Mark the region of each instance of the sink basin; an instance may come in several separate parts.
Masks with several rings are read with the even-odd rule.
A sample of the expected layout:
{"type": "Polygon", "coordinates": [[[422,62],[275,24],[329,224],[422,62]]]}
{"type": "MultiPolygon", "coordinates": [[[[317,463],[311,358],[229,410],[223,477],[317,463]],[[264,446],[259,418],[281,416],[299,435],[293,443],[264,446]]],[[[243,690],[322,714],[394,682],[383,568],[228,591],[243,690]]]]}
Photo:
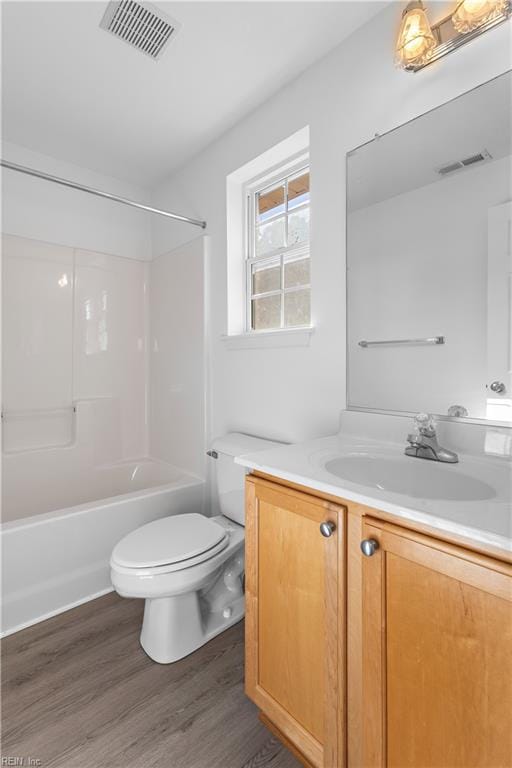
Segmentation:
{"type": "Polygon", "coordinates": [[[408,458],[388,458],[365,454],[341,456],[330,460],[324,465],[326,470],[337,477],[359,485],[421,499],[439,499],[451,501],[480,501],[492,499],[496,496],[495,490],[485,482],[464,473],[452,466],[422,459],[408,458]]]}

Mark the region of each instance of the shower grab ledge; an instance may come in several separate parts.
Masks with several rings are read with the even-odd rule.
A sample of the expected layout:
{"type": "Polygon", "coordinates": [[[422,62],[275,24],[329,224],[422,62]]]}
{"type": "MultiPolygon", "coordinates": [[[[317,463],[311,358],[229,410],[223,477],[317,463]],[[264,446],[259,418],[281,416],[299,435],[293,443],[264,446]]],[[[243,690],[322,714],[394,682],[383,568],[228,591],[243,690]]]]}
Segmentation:
{"type": "Polygon", "coordinates": [[[18,418],[31,417],[31,416],[38,417],[76,413],[76,405],[75,404],[69,406],[54,408],[28,409],[6,409],[1,411],[1,418],[4,419],[10,417],[18,418]]]}

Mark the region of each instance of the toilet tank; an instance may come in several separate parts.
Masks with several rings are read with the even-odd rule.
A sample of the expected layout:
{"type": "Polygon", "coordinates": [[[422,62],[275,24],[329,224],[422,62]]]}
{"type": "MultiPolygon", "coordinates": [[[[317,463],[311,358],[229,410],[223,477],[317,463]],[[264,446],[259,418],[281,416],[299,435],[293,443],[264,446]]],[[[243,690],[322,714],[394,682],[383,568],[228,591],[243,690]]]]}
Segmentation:
{"type": "Polygon", "coordinates": [[[244,480],[247,469],[234,463],[234,457],[272,448],[283,444],[240,433],[229,433],[223,437],[214,440],[211,447],[217,456],[215,464],[217,490],[221,514],[241,525],[245,525],[244,480]]]}

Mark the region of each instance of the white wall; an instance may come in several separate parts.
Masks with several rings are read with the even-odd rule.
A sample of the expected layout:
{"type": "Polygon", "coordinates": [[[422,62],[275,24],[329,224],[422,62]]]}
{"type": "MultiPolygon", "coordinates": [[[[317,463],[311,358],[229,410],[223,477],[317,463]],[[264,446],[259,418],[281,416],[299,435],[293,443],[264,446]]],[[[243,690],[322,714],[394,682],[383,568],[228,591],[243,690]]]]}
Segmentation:
{"type": "Polygon", "coordinates": [[[155,259],[150,265],[150,394],[149,398],[150,426],[150,455],[202,477],[205,470],[206,366],[205,327],[205,293],[208,247],[205,237],[199,237],[191,242],[155,259]]]}
{"type": "Polygon", "coordinates": [[[385,409],[446,413],[451,405],[463,405],[473,418],[485,418],[487,407],[487,261],[488,209],[508,199],[510,192],[510,157],[479,165],[452,176],[350,213],[348,231],[349,257],[349,401],[350,405],[385,409]],[[374,348],[361,348],[357,342],[362,339],[422,338],[444,334],[446,345],[374,348]]]}
{"type": "MultiPolygon", "coordinates": [[[[393,50],[401,6],[389,6],[345,42],[233,128],[153,192],[152,202],[171,209],[196,210],[208,221],[207,233],[211,238],[208,327],[211,338],[212,392],[211,435],[234,429],[284,440],[299,440],[336,431],[339,411],[345,404],[345,153],[354,147],[503,72],[510,66],[510,24],[504,25],[416,75],[394,69],[393,50]],[[234,349],[221,339],[227,328],[226,176],[307,125],[310,129],[312,204],[312,314],[316,330],[308,347],[234,349]]],[[[153,240],[153,256],[163,255],[196,238],[199,232],[189,225],[166,221],[128,208],[9,171],[3,171],[3,228],[5,232],[72,247],[146,260],[153,240]]],[[[138,199],[146,200],[145,191],[12,145],[4,145],[5,158],[138,199]]],[[[177,291],[180,259],[165,268],[167,284],[177,291]]],[[[197,274],[181,297],[193,301],[201,289],[197,274]]],[[[152,443],[157,453],[166,454],[165,440],[152,443]]],[[[177,344],[181,329],[176,325],[168,349],[177,344]]]]}
{"type": "MultiPolygon", "coordinates": [[[[430,109],[505,71],[510,65],[510,24],[505,24],[416,75],[394,69],[393,51],[402,5],[389,6],[327,56],[242,121],[153,192],[153,203],[171,208],[198,210],[208,223],[207,233],[211,236],[210,328],[212,340],[212,434],[234,429],[285,440],[299,440],[337,431],[338,411],[345,406],[345,152],[430,109]],[[312,246],[312,313],[316,331],[308,348],[229,349],[221,337],[227,329],[226,218],[226,176],[306,125],[310,126],[312,246]]],[[[153,221],[153,253],[161,254],[197,236],[189,226],[153,221]]]]}
{"type": "MultiPolygon", "coordinates": [[[[151,216],[145,212],[10,170],[2,168],[2,232],[66,246],[122,256],[146,260],[151,258],[151,216]]],[[[47,156],[8,142],[2,142],[2,155],[4,159],[105,191],[142,202],[148,202],[148,192],[141,188],[47,156]]]]}

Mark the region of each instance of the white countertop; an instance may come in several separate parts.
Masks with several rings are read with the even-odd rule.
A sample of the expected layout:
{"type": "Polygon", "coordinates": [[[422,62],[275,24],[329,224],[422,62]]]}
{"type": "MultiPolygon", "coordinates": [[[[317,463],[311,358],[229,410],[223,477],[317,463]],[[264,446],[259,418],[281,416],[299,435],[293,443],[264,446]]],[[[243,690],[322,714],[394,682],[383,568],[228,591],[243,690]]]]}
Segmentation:
{"type": "Polygon", "coordinates": [[[334,475],[325,469],[325,463],[337,457],[368,452],[403,462],[404,473],[411,462],[433,464],[429,461],[404,456],[404,444],[386,443],[371,439],[339,435],[298,444],[286,445],[237,457],[235,461],[246,468],[257,471],[334,496],[381,510],[403,519],[414,521],[446,533],[458,534],[477,543],[512,552],[511,462],[506,459],[460,454],[458,464],[435,464],[441,472],[459,473],[481,479],[495,490],[494,498],[477,501],[447,501],[443,499],[422,499],[393,492],[380,488],[357,484],[334,475]]]}

